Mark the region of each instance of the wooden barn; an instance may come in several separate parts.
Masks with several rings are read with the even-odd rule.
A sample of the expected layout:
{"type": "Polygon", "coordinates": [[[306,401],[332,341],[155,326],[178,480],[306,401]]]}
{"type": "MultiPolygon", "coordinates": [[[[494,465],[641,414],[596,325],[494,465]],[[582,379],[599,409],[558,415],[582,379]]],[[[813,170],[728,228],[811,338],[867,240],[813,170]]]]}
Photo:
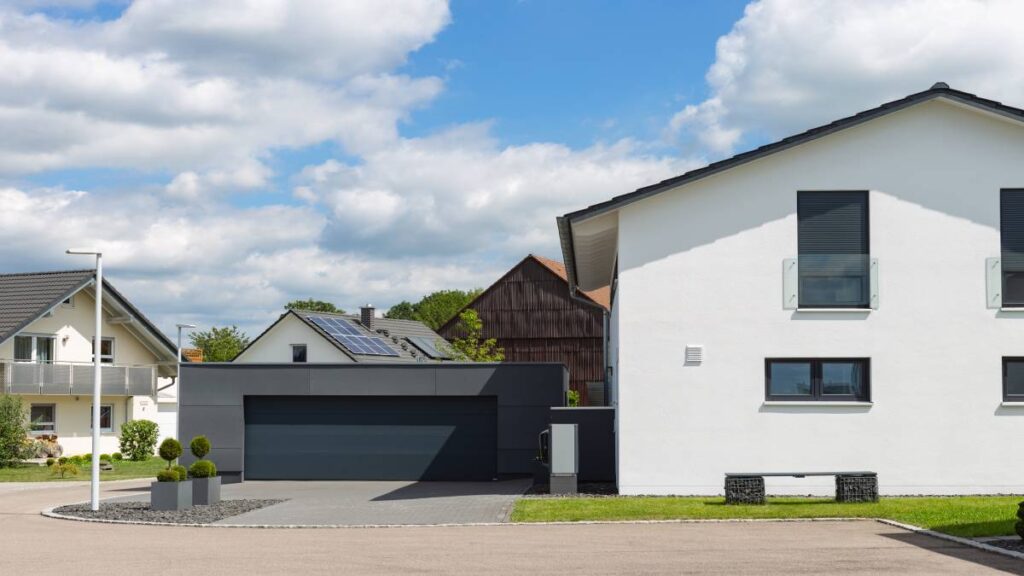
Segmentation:
{"type": "MultiPolygon", "coordinates": [[[[580,392],[580,405],[606,405],[606,395],[603,352],[604,348],[604,317],[610,305],[610,289],[606,288],[578,294],[579,301],[570,296],[565,268],[562,263],[530,254],[483,292],[466,307],[476,310],[482,320],[485,338],[495,338],[504,349],[506,362],[562,362],[569,368],[571,389],[580,392]]],[[[440,335],[450,341],[460,336],[457,316],[437,330],[440,335]]]]}

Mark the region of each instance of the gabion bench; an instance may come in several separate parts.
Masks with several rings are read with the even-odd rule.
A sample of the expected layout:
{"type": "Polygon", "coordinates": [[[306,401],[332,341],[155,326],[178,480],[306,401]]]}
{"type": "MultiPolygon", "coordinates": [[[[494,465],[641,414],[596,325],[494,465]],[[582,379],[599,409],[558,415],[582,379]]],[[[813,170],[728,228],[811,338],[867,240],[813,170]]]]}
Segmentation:
{"type": "Polygon", "coordinates": [[[877,473],[873,472],[858,471],[856,472],[781,472],[759,473],[725,473],[725,495],[727,504],[762,504],[766,503],[764,476],[779,477],[784,476],[802,478],[809,476],[834,476],[836,485],[836,502],[878,502],[878,490],[877,473]]]}

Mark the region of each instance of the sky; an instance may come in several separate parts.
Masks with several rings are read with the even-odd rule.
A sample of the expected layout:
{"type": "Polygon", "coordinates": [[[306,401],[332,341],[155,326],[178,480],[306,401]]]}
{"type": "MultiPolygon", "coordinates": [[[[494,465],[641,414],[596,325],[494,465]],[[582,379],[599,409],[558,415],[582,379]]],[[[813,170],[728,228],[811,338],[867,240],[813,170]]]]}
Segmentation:
{"type": "Polygon", "coordinates": [[[96,245],[104,250],[105,270],[110,280],[168,334],[179,321],[208,326],[237,325],[253,336],[275,319],[290,299],[314,297],[353,311],[366,302],[383,308],[439,289],[485,287],[530,252],[560,259],[555,217],[782,137],[927,88],[937,82],[1024,107],[1024,36],[1017,32],[1024,4],[1014,0],[691,0],[686,2],[650,0],[140,0],[0,0],[0,273],[89,267],[89,260],[63,254],[68,246],[96,245]]]}

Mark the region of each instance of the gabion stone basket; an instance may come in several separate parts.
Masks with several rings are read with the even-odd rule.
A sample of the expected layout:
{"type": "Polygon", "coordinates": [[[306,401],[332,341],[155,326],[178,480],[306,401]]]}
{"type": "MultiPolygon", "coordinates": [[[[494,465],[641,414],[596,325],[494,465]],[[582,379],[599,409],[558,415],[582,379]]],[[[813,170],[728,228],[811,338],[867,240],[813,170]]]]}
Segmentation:
{"type": "Polygon", "coordinates": [[[759,476],[730,476],[725,479],[726,504],[765,504],[766,500],[765,493],[765,485],[764,478],[759,476]]]}
{"type": "Polygon", "coordinates": [[[836,498],[837,502],[877,502],[879,498],[878,495],[878,485],[877,476],[850,476],[838,475],[835,477],[836,487],[836,498]]]}

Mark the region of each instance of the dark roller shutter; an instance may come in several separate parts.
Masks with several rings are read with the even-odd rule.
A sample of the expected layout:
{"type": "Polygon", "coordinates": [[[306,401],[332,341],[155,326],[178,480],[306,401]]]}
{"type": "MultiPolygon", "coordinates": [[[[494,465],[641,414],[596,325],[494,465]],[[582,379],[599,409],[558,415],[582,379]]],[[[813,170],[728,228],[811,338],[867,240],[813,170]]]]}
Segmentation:
{"type": "Polygon", "coordinates": [[[1003,292],[1002,301],[1004,306],[1024,306],[1024,189],[1002,189],[1001,193],[1000,214],[1001,238],[1001,257],[1003,277],[1003,292]]]}
{"type": "Polygon", "coordinates": [[[864,191],[800,191],[798,196],[799,299],[801,307],[867,307],[869,303],[869,232],[868,193],[864,191]]]}
{"type": "Polygon", "coordinates": [[[245,475],[248,480],[490,480],[496,476],[497,403],[495,397],[334,396],[296,397],[248,396],[245,400],[245,475]]]}

